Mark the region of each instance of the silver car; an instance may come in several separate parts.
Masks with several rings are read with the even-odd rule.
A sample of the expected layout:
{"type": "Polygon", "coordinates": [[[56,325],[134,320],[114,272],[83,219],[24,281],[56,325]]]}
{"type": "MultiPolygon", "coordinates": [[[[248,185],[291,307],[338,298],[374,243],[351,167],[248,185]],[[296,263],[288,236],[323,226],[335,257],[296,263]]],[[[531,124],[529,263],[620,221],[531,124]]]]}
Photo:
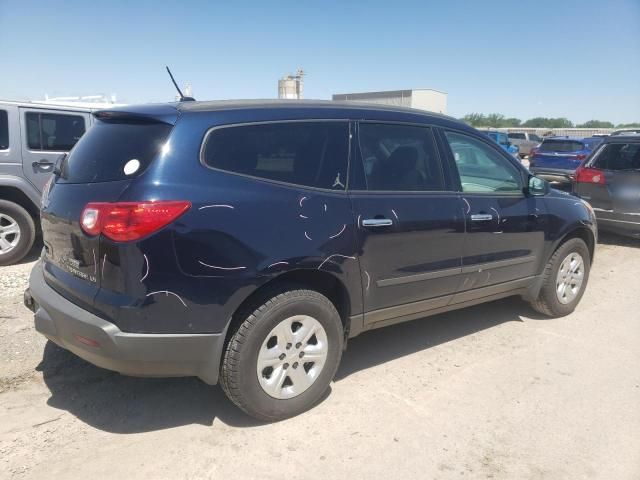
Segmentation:
{"type": "Polygon", "coordinates": [[[508,134],[508,138],[512,145],[516,145],[519,149],[519,153],[520,157],[524,157],[530,155],[531,149],[537,147],[543,140],[537,135],[533,133],[523,132],[512,132],[508,134]]]}

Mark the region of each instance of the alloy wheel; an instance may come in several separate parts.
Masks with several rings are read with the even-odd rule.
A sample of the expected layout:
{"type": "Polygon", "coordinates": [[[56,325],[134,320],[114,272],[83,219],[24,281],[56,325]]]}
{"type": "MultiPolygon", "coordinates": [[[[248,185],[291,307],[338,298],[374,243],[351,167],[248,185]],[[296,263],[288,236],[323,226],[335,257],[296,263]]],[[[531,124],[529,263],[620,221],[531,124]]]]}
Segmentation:
{"type": "Polygon", "coordinates": [[[277,399],[287,399],[295,397],[307,390],[315,382],[326,362],[328,353],[328,346],[327,335],[321,323],[313,317],[306,315],[297,315],[286,318],[276,325],[266,337],[260,349],[257,361],[257,376],[262,389],[270,396],[277,399]]]}
{"type": "Polygon", "coordinates": [[[581,255],[575,252],[571,252],[562,262],[558,271],[556,282],[556,294],[560,303],[567,304],[574,300],[581,290],[584,278],[584,261],[581,255]]]}
{"type": "Polygon", "coordinates": [[[16,247],[20,241],[21,233],[20,228],[15,219],[8,215],[0,212],[0,255],[8,253],[16,247]]]}

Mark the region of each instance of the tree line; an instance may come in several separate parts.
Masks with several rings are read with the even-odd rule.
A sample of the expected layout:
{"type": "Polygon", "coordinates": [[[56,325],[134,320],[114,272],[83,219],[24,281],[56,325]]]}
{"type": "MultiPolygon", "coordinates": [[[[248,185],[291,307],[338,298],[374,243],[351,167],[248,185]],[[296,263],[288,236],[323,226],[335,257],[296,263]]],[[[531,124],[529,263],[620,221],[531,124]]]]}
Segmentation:
{"type": "Polygon", "coordinates": [[[579,124],[575,124],[568,119],[563,117],[555,118],[541,117],[537,117],[529,119],[524,122],[520,119],[512,117],[505,117],[504,115],[496,113],[487,114],[475,113],[470,113],[459,119],[474,127],[482,127],[503,128],[516,127],[539,128],[620,128],[640,128],[640,122],[614,125],[611,121],[592,120],[579,124]]]}

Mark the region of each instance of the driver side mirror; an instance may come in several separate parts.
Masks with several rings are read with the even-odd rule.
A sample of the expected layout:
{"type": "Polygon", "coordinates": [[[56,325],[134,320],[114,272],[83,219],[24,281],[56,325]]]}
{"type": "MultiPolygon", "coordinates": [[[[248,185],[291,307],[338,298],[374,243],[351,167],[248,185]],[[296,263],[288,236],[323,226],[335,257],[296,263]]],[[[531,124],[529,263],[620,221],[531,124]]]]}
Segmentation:
{"type": "Polygon", "coordinates": [[[548,194],[550,190],[550,186],[549,182],[545,180],[535,176],[531,175],[528,182],[528,194],[536,196],[540,196],[548,194]]]}

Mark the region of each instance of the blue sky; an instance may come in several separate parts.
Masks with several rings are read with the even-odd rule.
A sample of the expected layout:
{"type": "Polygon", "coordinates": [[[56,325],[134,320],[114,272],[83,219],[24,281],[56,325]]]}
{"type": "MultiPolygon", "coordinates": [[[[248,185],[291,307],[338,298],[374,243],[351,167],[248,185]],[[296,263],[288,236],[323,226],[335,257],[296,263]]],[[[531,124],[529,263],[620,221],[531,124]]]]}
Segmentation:
{"type": "Polygon", "coordinates": [[[301,66],[306,70],[305,98],[328,98],[334,93],[409,88],[432,88],[449,92],[448,112],[456,117],[472,112],[497,112],[524,119],[536,116],[565,116],[576,122],[597,118],[618,123],[640,121],[640,0],[526,1],[387,1],[257,2],[121,1],[97,2],[72,0],[43,2],[0,0],[0,98],[33,99],[56,96],[116,93],[121,102],[170,101],[175,94],[163,67],[170,64],[180,84],[191,81],[197,99],[270,98],[277,96],[277,79],[301,66]]]}

